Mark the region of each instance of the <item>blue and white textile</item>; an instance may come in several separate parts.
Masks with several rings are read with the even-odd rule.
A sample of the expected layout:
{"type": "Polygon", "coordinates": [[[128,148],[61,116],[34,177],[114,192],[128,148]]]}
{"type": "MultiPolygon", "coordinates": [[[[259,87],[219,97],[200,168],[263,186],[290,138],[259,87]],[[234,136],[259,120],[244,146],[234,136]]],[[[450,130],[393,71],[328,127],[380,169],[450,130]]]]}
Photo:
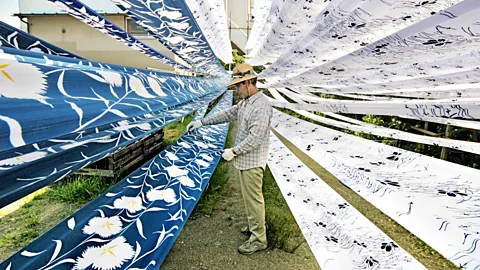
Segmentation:
{"type": "MultiPolygon", "coordinates": [[[[49,269],[54,267],[60,269],[158,269],[178,236],[219,162],[228,132],[228,124],[203,127],[193,134],[183,136],[174,144],[113,187],[108,191],[1,264],[0,269],[49,269]]],[[[228,91],[211,113],[231,107],[232,94],[228,91]]]]}
{"type": "Polygon", "coordinates": [[[148,32],[156,38],[165,46],[193,67],[196,71],[217,76],[228,76],[225,70],[218,60],[201,30],[196,22],[195,18],[184,0],[168,0],[158,1],[136,0],[112,0],[134,20],[148,32]]]}

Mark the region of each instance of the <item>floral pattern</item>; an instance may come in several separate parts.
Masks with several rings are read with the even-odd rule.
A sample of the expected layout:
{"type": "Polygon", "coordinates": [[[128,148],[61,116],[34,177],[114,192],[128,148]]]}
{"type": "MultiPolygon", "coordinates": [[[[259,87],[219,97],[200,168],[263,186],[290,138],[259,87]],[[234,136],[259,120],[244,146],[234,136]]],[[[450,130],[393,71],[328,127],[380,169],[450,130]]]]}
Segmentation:
{"type": "MultiPolygon", "coordinates": [[[[127,12],[127,15],[135,21],[160,42],[186,62],[192,66],[197,72],[217,76],[229,76],[219,62],[208,41],[218,43],[213,46],[218,47],[219,40],[207,40],[203,32],[204,30],[208,32],[210,37],[211,29],[207,28],[201,29],[197,23],[196,18],[192,13],[185,1],[172,0],[154,1],[132,0],[124,0],[120,1],[114,0],[119,8],[127,12]]],[[[230,54],[229,49],[220,49],[216,51],[226,51],[221,55],[230,54]]],[[[206,0],[196,5],[207,5],[208,1],[206,0]]],[[[200,12],[200,10],[194,10],[193,12],[200,12]]],[[[215,9],[212,6],[211,10],[215,9]]],[[[222,45],[222,48],[226,47],[222,45]]]]}
{"type": "MultiPolygon", "coordinates": [[[[144,269],[152,266],[159,267],[173,244],[213,173],[220,159],[228,131],[228,123],[219,125],[203,127],[192,134],[185,134],[175,143],[121,181],[100,197],[93,201],[1,264],[0,269],[44,269],[54,267],[85,269],[91,267],[95,269],[144,269]],[[213,147],[203,148],[199,147],[193,142],[206,142],[200,132],[209,134],[215,141],[207,144],[213,147]],[[208,167],[200,166],[195,162],[201,154],[212,158],[208,167]],[[166,153],[173,153],[181,159],[173,161],[166,157],[166,153]],[[53,237],[55,245],[50,245],[53,237]],[[183,147],[186,143],[190,148],[183,147]]],[[[232,101],[232,92],[227,92],[211,113],[228,108],[232,101]]]]}
{"type": "Polygon", "coordinates": [[[5,108],[29,107],[36,113],[26,113],[13,108],[0,111],[0,169],[3,187],[0,191],[0,208],[81,168],[157,131],[166,125],[206,105],[221,94],[228,79],[199,78],[167,74],[106,64],[51,55],[47,56],[37,53],[7,48],[3,48],[0,57],[4,64],[2,69],[8,76],[0,73],[0,80],[6,87],[0,88],[0,107],[5,108]],[[19,85],[22,91],[11,93],[9,84],[13,83],[10,79],[19,85]],[[36,170],[24,170],[22,166],[34,166],[36,170]],[[26,70],[29,77],[27,81],[22,76],[26,70]],[[157,83],[153,88],[151,80],[155,80],[157,83]],[[78,84],[77,80],[83,80],[82,84],[78,84]],[[189,89],[196,89],[194,93],[189,89]]]}

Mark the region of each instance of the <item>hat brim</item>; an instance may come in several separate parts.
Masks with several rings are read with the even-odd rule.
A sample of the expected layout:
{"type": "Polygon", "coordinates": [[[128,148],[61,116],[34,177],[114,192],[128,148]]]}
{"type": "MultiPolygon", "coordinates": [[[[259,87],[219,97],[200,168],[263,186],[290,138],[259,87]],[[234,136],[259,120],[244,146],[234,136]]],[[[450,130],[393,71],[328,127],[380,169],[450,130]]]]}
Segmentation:
{"type": "Polygon", "coordinates": [[[228,87],[232,86],[241,82],[252,79],[257,77],[257,75],[252,74],[248,74],[243,77],[239,78],[235,78],[226,86],[228,87]]]}

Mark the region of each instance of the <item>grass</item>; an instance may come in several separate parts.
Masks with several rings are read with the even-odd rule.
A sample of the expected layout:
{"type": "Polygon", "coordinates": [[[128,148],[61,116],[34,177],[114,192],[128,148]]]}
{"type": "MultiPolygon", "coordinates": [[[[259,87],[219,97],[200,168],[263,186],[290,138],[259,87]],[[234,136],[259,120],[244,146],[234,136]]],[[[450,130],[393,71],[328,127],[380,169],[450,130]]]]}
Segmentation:
{"type": "Polygon", "coordinates": [[[263,183],[263,193],[265,201],[267,236],[270,248],[277,248],[282,249],[288,252],[293,252],[305,241],[304,237],[293,216],[280,190],[275,181],[275,180],[268,167],[267,167],[264,174],[263,183]]]}
{"type": "Polygon", "coordinates": [[[6,215],[0,219],[0,261],[4,260],[27,245],[38,237],[52,228],[60,222],[77,211],[87,203],[97,197],[115,183],[111,180],[98,177],[88,177],[82,176],[77,178],[65,179],[44,189],[28,201],[15,211],[6,215]]]}
{"type": "Polygon", "coordinates": [[[170,146],[178,140],[186,129],[187,125],[190,123],[193,118],[195,114],[195,111],[179,120],[172,123],[164,127],[164,142],[166,147],[170,146]]]}

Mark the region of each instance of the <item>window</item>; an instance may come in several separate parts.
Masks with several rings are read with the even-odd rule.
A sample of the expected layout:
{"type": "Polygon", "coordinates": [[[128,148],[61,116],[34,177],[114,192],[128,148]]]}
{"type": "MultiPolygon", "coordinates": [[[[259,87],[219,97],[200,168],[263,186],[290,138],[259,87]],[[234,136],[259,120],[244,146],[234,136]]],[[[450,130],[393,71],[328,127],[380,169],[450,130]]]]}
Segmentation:
{"type": "Polygon", "coordinates": [[[128,18],[126,19],[127,33],[128,33],[132,35],[139,36],[148,36],[148,34],[144,29],[144,28],[137,24],[134,20],[128,18]]]}

